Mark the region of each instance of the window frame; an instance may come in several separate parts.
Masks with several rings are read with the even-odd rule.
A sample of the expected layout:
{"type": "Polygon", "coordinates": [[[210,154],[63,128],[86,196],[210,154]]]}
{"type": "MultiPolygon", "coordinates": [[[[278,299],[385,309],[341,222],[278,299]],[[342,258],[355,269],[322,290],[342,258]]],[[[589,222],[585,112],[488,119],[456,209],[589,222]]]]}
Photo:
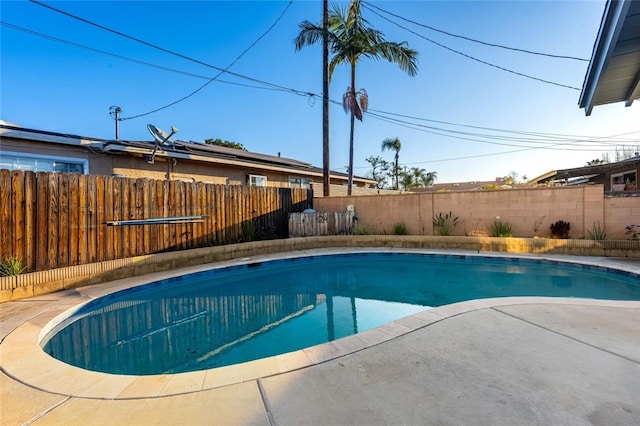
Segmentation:
{"type": "Polygon", "coordinates": [[[298,176],[289,176],[288,179],[289,188],[302,189],[310,189],[312,188],[313,180],[310,178],[298,176]],[[291,181],[295,179],[296,179],[300,182],[297,183],[293,182],[291,181]],[[302,185],[306,183],[307,187],[302,185]]]}
{"type": "MultiPolygon", "coordinates": [[[[72,164],[80,164],[82,167],[82,174],[86,175],[89,174],[89,160],[81,158],[73,157],[55,156],[43,154],[26,153],[17,151],[0,151],[0,157],[13,158],[17,157],[30,158],[38,160],[48,160],[54,162],[61,162],[72,164]]],[[[18,170],[39,172],[60,173],[75,173],[73,172],[61,172],[53,170],[28,170],[12,167],[10,170],[18,170]]]]}
{"type": "Polygon", "coordinates": [[[268,181],[267,177],[263,175],[251,174],[247,174],[247,175],[248,186],[265,187],[269,186],[268,185],[268,181]],[[264,180],[264,185],[258,185],[253,183],[253,178],[260,178],[264,180]]]}
{"type": "Polygon", "coordinates": [[[634,180],[633,178],[632,184],[638,185],[637,184],[637,169],[630,169],[625,171],[613,174],[610,175],[610,183],[612,191],[613,189],[613,185],[620,185],[618,184],[626,185],[625,175],[634,175],[634,180]],[[619,181],[615,178],[621,178],[620,181],[619,181]]]}

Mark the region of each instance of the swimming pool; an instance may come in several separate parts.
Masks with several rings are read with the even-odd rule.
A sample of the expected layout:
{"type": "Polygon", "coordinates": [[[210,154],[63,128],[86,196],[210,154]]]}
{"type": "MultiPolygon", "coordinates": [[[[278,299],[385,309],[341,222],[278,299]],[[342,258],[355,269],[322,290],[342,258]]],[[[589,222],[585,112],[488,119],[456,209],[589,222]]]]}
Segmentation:
{"type": "Polygon", "coordinates": [[[103,297],[84,305],[52,329],[42,340],[43,350],[66,363],[91,370],[119,374],[162,374],[208,369],[292,351],[360,332],[428,308],[471,299],[510,296],[549,296],[625,300],[640,300],[640,281],[637,275],[590,266],[532,259],[457,255],[374,252],[343,255],[324,255],[248,264],[203,272],[156,282],[103,297]]]}

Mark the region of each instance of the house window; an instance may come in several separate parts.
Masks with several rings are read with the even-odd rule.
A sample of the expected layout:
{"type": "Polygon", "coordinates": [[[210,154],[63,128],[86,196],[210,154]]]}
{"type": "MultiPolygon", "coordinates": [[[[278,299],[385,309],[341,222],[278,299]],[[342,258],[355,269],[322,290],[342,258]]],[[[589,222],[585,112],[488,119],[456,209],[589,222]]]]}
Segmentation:
{"type": "Polygon", "coordinates": [[[251,186],[257,186],[266,187],[267,185],[267,179],[265,176],[257,175],[248,175],[248,184],[251,186]]]}
{"type": "Polygon", "coordinates": [[[0,169],[17,170],[40,172],[54,172],[88,174],[88,160],[72,158],[14,152],[0,152],[0,169]]]}
{"type": "Polygon", "coordinates": [[[611,188],[613,191],[632,190],[636,190],[637,181],[637,177],[636,170],[633,170],[611,175],[611,188]]]}
{"type": "Polygon", "coordinates": [[[310,179],[298,177],[289,177],[289,187],[291,188],[310,189],[311,187],[312,180],[310,179]]]}

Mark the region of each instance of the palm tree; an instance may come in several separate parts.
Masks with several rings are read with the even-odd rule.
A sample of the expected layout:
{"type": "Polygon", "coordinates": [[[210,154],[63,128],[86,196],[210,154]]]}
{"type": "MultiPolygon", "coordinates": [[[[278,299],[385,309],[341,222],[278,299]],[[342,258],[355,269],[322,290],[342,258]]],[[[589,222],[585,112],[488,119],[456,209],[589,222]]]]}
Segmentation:
{"type": "Polygon", "coordinates": [[[382,151],[391,150],[395,151],[394,164],[395,188],[399,190],[399,175],[400,171],[398,161],[399,163],[399,153],[401,149],[401,141],[397,138],[387,138],[382,141],[382,151]]]}
{"type": "Polygon", "coordinates": [[[355,118],[361,121],[368,105],[368,96],[364,89],[356,91],[356,66],[361,57],[366,57],[374,59],[384,59],[392,63],[397,63],[401,70],[412,76],[417,75],[417,51],[407,47],[407,42],[398,43],[385,41],[383,33],[368,26],[368,22],[361,16],[361,0],[352,0],[347,10],[334,5],[328,17],[327,34],[321,25],[317,25],[305,20],[299,26],[300,32],[294,41],[297,51],[303,47],[317,43],[327,36],[332,56],[329,66],[329,79],[338,64],[349,64],[351,69],[351,83],[343,97],[343,104],[346,112],[350,113],[350,123],[348,196],[352,193],[353,170],[353,155],[355,118]]]}
{"type": "Polygon", "coordinates": [[[428,172],[420,177],[420,182],[423,187],[429,187],[433,185],[437,179],[437,172],[433,171],[432,172],[428,172]]]}

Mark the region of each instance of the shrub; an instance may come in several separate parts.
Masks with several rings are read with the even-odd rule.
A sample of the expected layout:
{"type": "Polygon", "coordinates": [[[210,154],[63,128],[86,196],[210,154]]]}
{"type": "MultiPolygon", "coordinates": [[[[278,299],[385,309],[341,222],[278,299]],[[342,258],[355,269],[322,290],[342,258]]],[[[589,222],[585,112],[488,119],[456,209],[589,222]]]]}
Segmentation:
{"type": "Polygon", "coordinates": [[[242,242],[249,242],[257,240],[259,237],[259,229],[257,223],[253,220],[247,220],[241,223],[241,234],[240,238],[242,242]]]}
{"type": "Polygon", "coordinates": [[[592,225],[592,230],[587,230],[588,235],[589,233],[589,238],[593,240],[606,240],[607,236],[605,232],[604,227],[602,227],[599,221],[592,225]]]}
{"type": "Polygon", "coordinates": [[[407,235],[408,231],[405,223],[403,222],[398,222],[400,223],[395,223],[393,226],[393,231],[392,229],[393,234],[398,235],[407,235]]]}
{"type": "Polygon", "coordinates": [[[490,233],[490,237],[512,237],[512,227],[510,223],[502,220],[499,216],[494,221],[491,226],[490,233]]]}
{"type": "Polygon", "coordinates": [[[459,217],[453,215],[451,211],[445,214],[441,213],[433,217],[433,224],[437,229],[440,236],[450,236],[452,231],[459,223],[459,217]]]}
{"type": "Polygon", "coordinates": [[[27,268],[23,265],[22,260],[15,256],[13,256],[6,258],[0,258],[0,276],[15,276],[20,274],[24,272],[27,268]]]}
{"type": "Polygon", "coordinates": [[[359,224],[354,227],[353,232],[354,235],[373,235],[374,233],[373,229],[369,226],[365,224],[359,224]]]}
{"type": "Polygon", "coordinates": [[[569,222],[565,222],[560,220],[550,225],[551,236],[552,238],[567,239],[569,238],[570,224],[569,222]]]}
{"type": "Polygon", "coordinates": [[[640,238],[640,225],[629,225],[625,227],[625,235],[627,235],[629,240],[639,240],[640,238]]]}

